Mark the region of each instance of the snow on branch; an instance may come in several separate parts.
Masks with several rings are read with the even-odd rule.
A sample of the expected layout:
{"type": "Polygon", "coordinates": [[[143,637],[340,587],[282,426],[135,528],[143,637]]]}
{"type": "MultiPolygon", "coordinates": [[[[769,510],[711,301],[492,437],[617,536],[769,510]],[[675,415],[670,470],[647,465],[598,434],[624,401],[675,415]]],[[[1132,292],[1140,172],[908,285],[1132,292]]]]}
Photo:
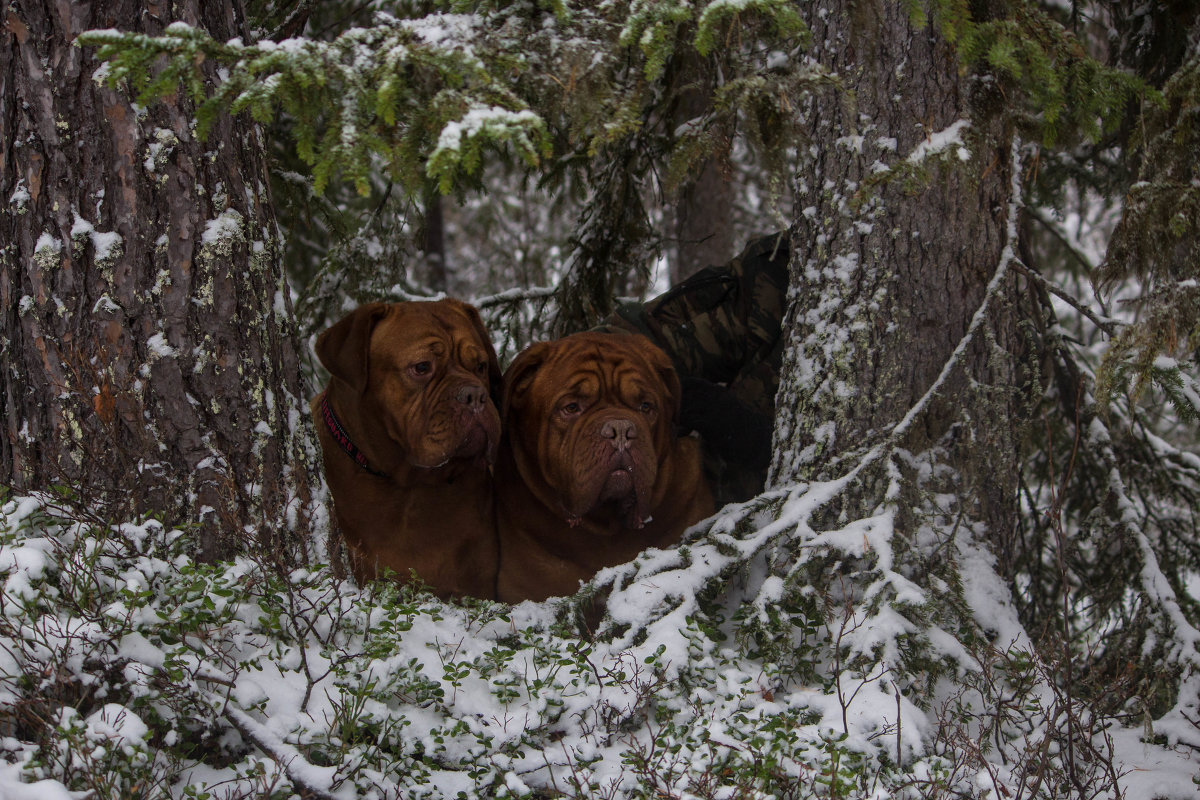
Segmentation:
{"type": "Polygon", "coordinates": [[[319,767],[308,762],[298,750],[285,742],[242,710],[228,704],[223,711],[223,715],[236,729],[282,768],[290,781],[306,796],[324,800],[339,800],[328,789],[337,770],[333,767],[319,767]]]}
{"type": "Polygon", "coordinates": [[[546,286],[537,287],[517,287],[473,300],[473,304],[482,310],[514,303],[537,300],[543,300],[553,297],[557,291],[556,287],[546,286]]]}
{"type": "MultiPolygon", "coordinates": [[[[1088,434],[1089,443],[1096,448],[1108,469],[1108,489],[1115,498],[1119,513],[1118,520],[1127,536],[1136,544],[1142,559],[1142,566],[1139,574],[1142,592],[1161,612],[1173,630],[1169,656],[1183,667],[1184,673],[1177,697],[1177,710],[1196,707],[1197,692],[1200,688],[1200,631],[1190,621],[1180,605],[1179,600],[1160,564],[1153,545],[1143,528],[1143,522],[1137,514],[1135,501],[1129,496],[1122,473],[1120,463],[1113,449],[1108,430],[1098,416],[1092,421],[1088,434]]],[[[1167,444],[1159,440],[1160,447],[1167,444]]]]}
{"type": "Polygon", "coordinates": [[[380,15],[373,26],[350,28],[329,42],[301,39],[246,44],[237,39],[219,43],[203,30],[174,22],[159,37],[108,30],[87,31],[78,38],[82,45],[96,47],[104,64],[101,78],[112,87],[128,79],[142,105],[177,92],[181,84],[197,103],[196,133],[203,139],[220,113],[248,111],[262,123],[285,111],[292,119],[298,154],[312,166],[315,193],[320,194],[335,174],[341,173],[366,195],[376,153],[390,160],[396,177],[415,195],[432,181],[447,193],[461,178],[479,173],[483,151],[507,147],[531,166],[549,154],[550,144],[545,122],[512,90],[510,73],[494,74],[474,51],[482,24],[469,15],[436,15],[416,22],[380,15]]]}

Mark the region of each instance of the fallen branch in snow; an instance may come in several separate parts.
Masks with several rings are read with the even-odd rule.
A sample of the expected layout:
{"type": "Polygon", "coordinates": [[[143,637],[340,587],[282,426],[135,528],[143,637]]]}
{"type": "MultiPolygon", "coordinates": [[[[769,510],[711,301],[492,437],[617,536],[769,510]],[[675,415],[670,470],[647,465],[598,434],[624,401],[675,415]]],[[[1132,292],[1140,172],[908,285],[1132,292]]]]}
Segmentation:
{"type": "Polygon", "coordinates": [[[335,772],[335,768],[318,767],[308,762],[298,750],[281,739],[238,708],[226,704],[223,715],[238,731],[282,768],[290,781],[306,795],[321,800],[339,800],[336,796],[318,786],[317,781],[328,784],[328,778],[335,772]]]}
{"type": "MultiPolygon", "coordinates": [[[[220,713],[233,727],[268,757],[282,768],[287,777],[305,796],[323,800],[339,800],[327,789],[336,771],[336,767],[319,767],[308,761],[298,749],[284,741],[241,709],[234,706],[228,697],[215,696],[198,688],[205,696],[205,703],[222,709],[220,713]]],[[[204,661],[199,661],[193,677],[203,681],[229,687],[236,685],[234,679],[204,661]]],[[[143,645],[149,649],[158,649],[148,642],[143,645]]]]}

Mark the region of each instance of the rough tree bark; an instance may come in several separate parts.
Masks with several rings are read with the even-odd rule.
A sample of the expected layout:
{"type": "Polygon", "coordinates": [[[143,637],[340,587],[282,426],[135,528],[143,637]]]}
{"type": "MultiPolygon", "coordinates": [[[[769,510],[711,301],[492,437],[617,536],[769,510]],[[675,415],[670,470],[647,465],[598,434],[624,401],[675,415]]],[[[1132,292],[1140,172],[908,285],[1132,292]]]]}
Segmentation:
{"type": "Polygon", "coordinates": [[[175,20],[209,30],[216,38],[249,37],[241,2],[79,2],[51,4],[21,1],[7,4],[0,44],[0,195],[11,204],[0,218],[0,483],[24,492],[59,485],[74,487],[78,504],[106,515],[159,512],[168,523],[197,525],[200,552],[208,558],[229,551],[254,527],[271,539],[306,533],[315,477],[288,291],[283,279],[277,228],[268,193],[261,132],[245,118],[219,120],[205,143],[194,136],[191,104],[180,96],[144,110],[92,79],[98,64],[91,51],[71,44],[81,31],[109,27],[155,34],[175,20]]]}
{"type": "MultiPolygon", "coordinates": [[[[727,137],[721,144],[721,150],[702,160],[676,189],[670,205],[674,236],[671,263],[671,283],[676,284],[703,268],[728,262],[736,253],[732,207],[734,200],[733,186],[727,173],[730,143],[727,137]]],[[[672,113],[676,130],[702,115],[710,106],[713,87],[713,71],[694,47],[682,45],[682,52],[677,58],[676,71],[671,80],[677,100],[672,113]]]]}
{"type": "MultiPolygon", "coordinates": [[[[960,75],[958,55],[934,29],[913,27],[903,3],[842,1],[801,7],[813,32],[811,56],[842,81],[842,89],[813,95],[801,113],[810,123],[811,148],[800,148],[792,239],[791,302],[770,485],[845,473],[864,450],[882,439],[928,391],[965,334],[1003,258],[1011,192],[1011,134],[988,120],[986,87],[960,75]],[[918,155],[954,139],[956,129],[962,142],[922,159],[925,174],[907,170],[918,155]],[[882,181],[881,164],[900,169],[882,181]]],[[[990,306],[988,317],[933,402],[898,445],[916,456],[939,448],[938,463],[950,466],[954,494],[967,501],[954,510],[983,525],[1000,549],[1013,529],[1016,507],[1016,363],[1011,278],[990,306]]],[[[867,488],[866,504],[881,500],[867,488]]]]}

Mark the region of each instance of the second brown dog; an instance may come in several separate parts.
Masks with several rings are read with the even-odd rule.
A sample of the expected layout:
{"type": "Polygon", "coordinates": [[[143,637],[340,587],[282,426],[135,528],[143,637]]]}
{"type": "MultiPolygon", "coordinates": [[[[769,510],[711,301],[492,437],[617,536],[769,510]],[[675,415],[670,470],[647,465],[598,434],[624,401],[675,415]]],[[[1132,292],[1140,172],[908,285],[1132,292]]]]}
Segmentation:
{"type": "Polygon", "coordinates": [[[674,425],[680,402],[680,383],[666,355],[644,337],[624,334],[582,333],[556,341],[535,344],[518,356],[505,374],[503,439],[495,470],[497,517],[501,548],[497,598],[508,603],[572,594],[601,568],[630,561],[644,548],[674,545],[687,527],[713,513],[713,499],[702,475],[699,449],[695,440],[675,438],[674,425]]]}

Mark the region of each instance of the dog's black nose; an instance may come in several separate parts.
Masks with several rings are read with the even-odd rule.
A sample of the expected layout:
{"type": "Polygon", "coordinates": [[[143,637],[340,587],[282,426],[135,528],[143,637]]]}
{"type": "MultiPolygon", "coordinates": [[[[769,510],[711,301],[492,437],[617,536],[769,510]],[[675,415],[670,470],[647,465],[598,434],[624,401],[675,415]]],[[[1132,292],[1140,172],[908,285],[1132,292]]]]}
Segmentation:
{"type": "Polygon", "coordinates": [[[488,398],[487,390],[482,386],[478,385],[464,385],[458,391],[455,396],[455,400],[476,410],[482,409],[488,398]]]}
{"type": "Polygon", "coordinates": [[[637,437],[636,427],[632,420],[620,419],[606,420],[602,425],[600,432],[601,437],[612,441],[613,446],[619,450],[625,450],[629,445],[629,441],[637,437]]]}

